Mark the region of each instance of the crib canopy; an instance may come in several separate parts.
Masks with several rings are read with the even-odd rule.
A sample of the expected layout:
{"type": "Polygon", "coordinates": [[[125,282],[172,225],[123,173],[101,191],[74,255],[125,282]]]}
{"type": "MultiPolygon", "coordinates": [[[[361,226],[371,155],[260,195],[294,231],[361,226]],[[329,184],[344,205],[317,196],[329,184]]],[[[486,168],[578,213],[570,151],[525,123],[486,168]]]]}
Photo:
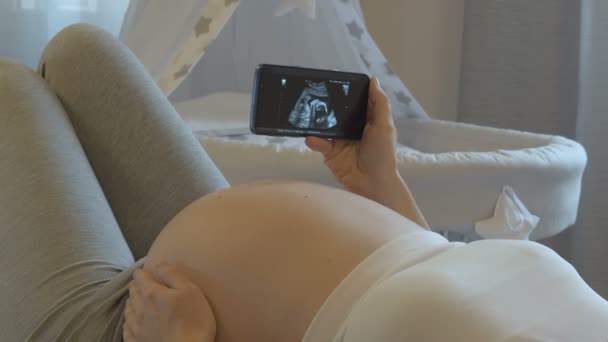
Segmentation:
{"type": "Polygon", "coordinates": [[[132,0],[127,11],[120,38],[131,48],[157,80],[161,88],[176,102],[223,91],[250,93],[255,67],[262,63],[289,65],[360,72],[377,76],[388,93],[396,116],[422,118],[429,117],[394,72],[367,30],[360,5],[359,0],[263,0],[249,1],[227,0],[184,0],[177,2],[154,0],[132,0]],[[288,11],[293,8],[301,10],[288,11]]]}

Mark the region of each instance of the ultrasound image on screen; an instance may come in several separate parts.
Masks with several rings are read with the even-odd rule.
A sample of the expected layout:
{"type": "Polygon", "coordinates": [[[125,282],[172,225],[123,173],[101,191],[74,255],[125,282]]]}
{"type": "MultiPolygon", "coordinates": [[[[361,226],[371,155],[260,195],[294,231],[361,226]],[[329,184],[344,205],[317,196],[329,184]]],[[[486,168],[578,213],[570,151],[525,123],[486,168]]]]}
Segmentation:
{"type": "Polygon", "coordinates": [[[349,81],[341,80],[319,80],[295,77],[283,77],[279,79],[280,93],[278,108],[278,127],[295,132],[325,132],[344,129],[344,124],[352,109],[352,99],[349,99],[351,85],[349,81]]]}
{"type": "Polygon", "coordinates": [[[328,129],[337,125],[337,120],[325,82],[315,82],[307,79],[306,85],[293,107],[289,116],[288,122],[295,127],[309,129],[328,129]]]}
{"type": "Polygon", "coordinates": [[[337,137],[360,138],[366,121],[367,90],[369,81],[364,75],[360,77],[338,72],[334,75],[330,72],[312,70],[305,72],[295,69],[280,70],[268,68],[258,79],[258,91],[254,109],[255,129],[257,133],[268,133],[272,135],[337,137]]]}

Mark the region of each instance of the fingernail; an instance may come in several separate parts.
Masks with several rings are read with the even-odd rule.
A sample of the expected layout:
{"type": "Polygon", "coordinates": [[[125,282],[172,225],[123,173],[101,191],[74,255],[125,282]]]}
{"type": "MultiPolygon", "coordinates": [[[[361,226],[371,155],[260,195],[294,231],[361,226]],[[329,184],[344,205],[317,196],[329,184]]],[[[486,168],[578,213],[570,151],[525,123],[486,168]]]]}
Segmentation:
{"type": "Polygon", "coordinates": [[[380,82],[378,77],[375,77],[375,79],[376,85],[379,86],[377,87],[381,89],[381,87],[380,82]]]}

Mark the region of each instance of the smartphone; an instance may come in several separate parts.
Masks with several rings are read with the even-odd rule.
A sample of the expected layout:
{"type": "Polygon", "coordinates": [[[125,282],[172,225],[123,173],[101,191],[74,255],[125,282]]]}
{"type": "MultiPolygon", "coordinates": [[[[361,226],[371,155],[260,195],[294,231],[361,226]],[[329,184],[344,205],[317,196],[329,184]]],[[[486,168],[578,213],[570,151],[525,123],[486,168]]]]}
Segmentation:
{"type": "Polygon", "coordinates": [[[336,139],[360,140],[366,123],[368,97],[369,77],[365,74],[262,64],[256,70],[253,90],[250,128],[253,134],[297,137],[306,136],[315,136],[336,139]]]}

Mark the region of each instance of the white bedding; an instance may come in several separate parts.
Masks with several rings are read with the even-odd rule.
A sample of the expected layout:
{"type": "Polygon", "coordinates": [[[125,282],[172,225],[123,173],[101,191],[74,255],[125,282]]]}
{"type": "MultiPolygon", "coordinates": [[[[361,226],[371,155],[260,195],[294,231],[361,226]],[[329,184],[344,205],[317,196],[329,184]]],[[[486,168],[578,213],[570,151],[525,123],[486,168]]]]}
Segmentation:
{"type": "MultiPolygon", "coordinates": [[[[585,151],[578,143],[561,137],[542,135],[433,120],[402,119],[397,122],[400,146],[398,152],[399,170],[411,189],[419,205],[433,228],[471,234],[476,222],[492,216],[497,199],[504,186],[511,186],[532,214],[541,218],[530,238],[538,239],[556,234],[574,223],[578,206],[582,176],[586,161],[585,151]]],[[[176,109],[193,129],[203,146],[230,182],[235,185],[263,179],[296,179],[312,181],[333,186],[340,186],[322,163],[322,159],[318,154],[308,150],[300,138],[291,138],[256,136],[248,133],[250,102],[250,95],[231,93],[217,93],[209,96],[175,104],[176,109]]]]}

